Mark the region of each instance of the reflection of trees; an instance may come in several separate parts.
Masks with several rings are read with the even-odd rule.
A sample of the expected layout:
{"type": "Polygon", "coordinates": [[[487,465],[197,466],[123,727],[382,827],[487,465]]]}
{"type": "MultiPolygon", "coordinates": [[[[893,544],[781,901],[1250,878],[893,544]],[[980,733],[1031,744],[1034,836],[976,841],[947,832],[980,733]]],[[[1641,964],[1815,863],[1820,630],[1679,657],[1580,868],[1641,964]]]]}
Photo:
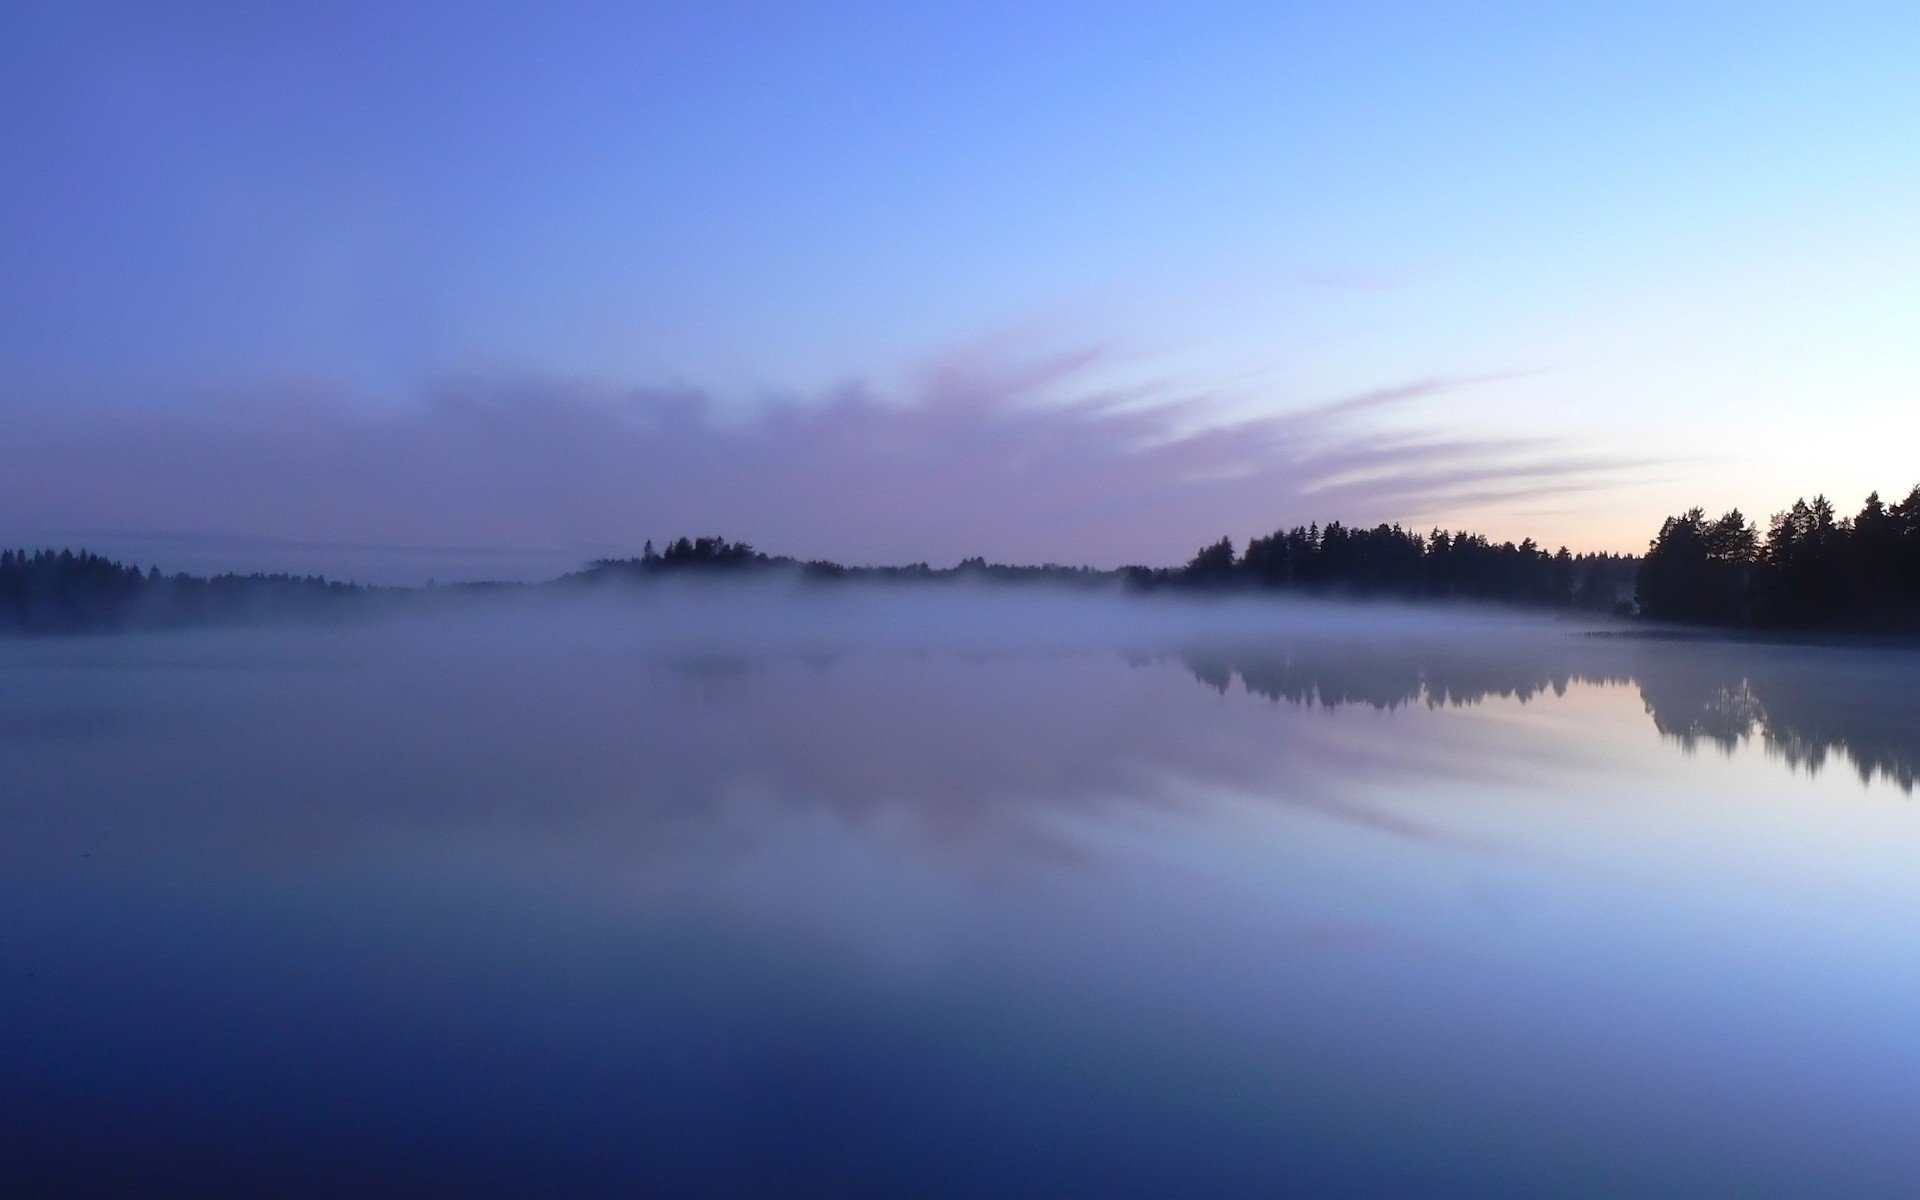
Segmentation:
{"type": "Polygon", "coordinates": [[[1690,748],[1706,741],[1728,750],[1757,736],[1768,753],[1791,765],[1818,772],[1831,754],[1850,764],[1864,781],[1883,776],[1910,792],[1920,776],[1920,701],[1914,690],[1920,679],[1920,656],[1901,651],[1827,650],[1804,647],[1727,647],[1716,658],[1729,660],[1716,675],[1687,671],[1685,663],[1655,662],[1639,674],[1640,689],[1658,730],[1690,748]]]}
{"type": "Polygon", "coordinates": [[[1511,646],[1480,637],[1466,643],[1449,643],[1430,635],[1396,640],[1327,639],[1277,647],[1250,648],[1226,643],[1187,647],[1181,658],[1201,681],[1224,692],[1236,677],[1249,693],[1277,701],[1332,708],[1353,703],[1386,710],[1412,704],[1433,707],[1476,704],[1492,696],[1525,700],[1549,691],[1562,695],[1574,683],[1626,683],[1632,681],[1622,654],[1609,647],[1597,655],[1578,639],[1525,638],[1511,646]]]}
{"type": "Polygon", "coordinates": [[[1188,647],[1181,658],[1200,682],[1224,692],[1237,680],[1252,695],[1309,706],[1360,704],[1382,709],[1418,704],[1432,707],[1477,704],[1491,697],[1527,700],[1549,691],[1561,695],[1572,684],[1636,684],[1658,731],[1689,750],[1706,743],[1730,751],[1753,738],[1787,765],[1817,773],[1832,755],[1850,764],[1864,781],[1883,776],[1910,793],[1920,775],[1920,656],[1911,652],[1699,642],[1640,642],[1628,640],[1566,638],[1547,643],[1527,638],[1511,644],[1446,645],[1419,639],[1396,643],[1321,642],[1254,649],[1223,644],[1188,647]]]}

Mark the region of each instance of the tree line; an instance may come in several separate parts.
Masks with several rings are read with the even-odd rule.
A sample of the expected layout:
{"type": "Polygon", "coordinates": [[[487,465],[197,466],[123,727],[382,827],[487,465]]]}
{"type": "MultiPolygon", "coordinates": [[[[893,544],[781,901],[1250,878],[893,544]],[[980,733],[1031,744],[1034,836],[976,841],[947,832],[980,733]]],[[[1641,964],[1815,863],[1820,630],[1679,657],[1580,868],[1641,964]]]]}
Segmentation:
{"type": "MultiPolygon", "coordinates": [[[[1710,521],[1699,507],[1665,521],[1643,557],[1549,551],[1532,540],[1496,542],[1476,533],[1438,529],[1420,535],[1395,524],[1353,528],[1337,521],[1282,529],[1250,540],[1242,553],[1225,537],[1199,549],[1183,567],[1105,570],[1057,565],[1018,566],[971,558],[946,569],[924,563],[873,567],[773,556],[726,537],[678,537],[657,551],[650,540],[636,558],[598,560],[548,586],[565,587],[666,578],[784,572],[811,581],[1117,584],[1136,590],[1281,592],[1312,596],[1486,602],[1642,616],[1665,621],[1740,627],[1920,633],[1920,486],[1904,500],[1890,507],[1872,494],[1857,515],[1841,519],[1824,497],[1798,501],[1772,518],[1764,534],[1736,510],[1710,521]]],[[[373,594],[398,603],[436,589],[369,588],[313,576],[275,574],[163,575],[82,550],[0,550],[0,632],[47,633],[182,626],[229,620],[331,614],[373,594]]],[[[464,585],[441,594],[524,585],[464,585]]]]}
{"type": "Polygon", "coordinates": [[[1737,509],[1711,520],[1697,507],[1665,521],[1639,566],[1636,590],[1639,610],[1648,617],[1679,622],[1777,629],[1920,633],[1920,485],[1901,502],[1889,507],[1873,492],[1857,515],[1839,518],[1828,498],[1801,499],[1772,517],[1763,533],[1737,509]]]}
{"type": "Polygon", "coordinates": [[[279,574],[163,575],[156,566],[145,570],[83,550],[0,550],[0,631],[32,634],[167,628],[255,618],[321,614],[335,610],[339,600],[365,595],[370,589],[318,577],[279,574]]]}
{"type": "Polygon", "coordinates": [[[1212,590],[1237,589],[1299,592],[1303,594],[1413,600],[1460,600],[1627,613],[1637,561],[1615,553],[1573,554],[1565,546],[1551,552],[1532,541],[1496,543],[1482,535],[1436,528],[1424,536],[1394,524],[1358,529],[1335,522],[1294,527],[1251,539],[1239,554],[1228,537],[1200,549],[1184,567],[1169,569],[1130,568],[1130,579],[1140,587],[1212,590]]]}
{"type": "Polygon", "coordinates": [[[1496,543],[1481,535],[1437,529],[1424,536],[1395,525],[1353,529],[1335,521],[1283,530],[1250,541],[1243,556],[1226,537],[1200,550],[1186,566],[1175,568],[1124,567],[1113,571],[1056,565],[1014,566],[972,557],[949,569],[923,563],[885,567],[853,567],[829,561],[775,557],[722,537],[678,538],[658,552],[650,541],[638,558],[600,560],[565,581],[582,582],[786,569],[817,580],[1044,582],[1120,583],[1136,590],[1296,590],[1312,594],[1390,598],[1489,601],[1619,612],[1632,593],[1636,560],[1622,555],[1548,552],[1531,541],[1496,543]]]}
{"type": "Polygon", "coordinates": [[[719,537],[681,537],[667,542],[659,552],[649,539],[638,558],[596,560],[584,570],[562,577],[561,584],[587,584],[658,578],[784,572],[816,582],[1013,582],[1092,583],[1111,582],[1123,578],[1123,572],[1055,564],[1019,565],[990,563],[982,557],[971,557],[950,568],[936,568],[925,562],[888,566],[851,566],[824,559],[805,560],[765,554],[747,543],[719,537]]]}

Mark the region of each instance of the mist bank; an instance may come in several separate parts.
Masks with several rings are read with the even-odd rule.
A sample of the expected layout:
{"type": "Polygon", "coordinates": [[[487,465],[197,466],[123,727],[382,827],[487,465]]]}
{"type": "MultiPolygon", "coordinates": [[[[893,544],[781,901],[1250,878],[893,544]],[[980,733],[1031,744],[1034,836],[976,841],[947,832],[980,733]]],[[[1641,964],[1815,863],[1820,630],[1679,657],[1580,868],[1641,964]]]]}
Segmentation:
{"type": "MultiPolygon", "coordinates": [[[[0,644],[0,743],[16,798],[9,853],[24,854],[78,824],[94,852],[110,837],[127,853],[148,855],[184,825],[273,864],[393,835],[460,842],[484,814],[539,838],[580,838],[623,871],[748,806],[776,779],[792,805],[954,844],[1040,846],[1059,834],[1054,818],[1162,807],[1201,791],[1255,794],[1401,839],[1434,836],[1425,825],[1373,806],[1368,782],[1403,775],[1498,787],[1518,750],[1467,746],[1517,713],[1589,712],[1595,696],[1630,695],[1605,710],[1631,730],[1656,730],[1673,750],[1760,756],[1802,773],[1838,772],[1910,793],[1920,761],[1913,692],[1920,652],[1583,637],[1584,622],[1493,609],[1005,589],[804,588],[669,582],[633,593],[518,590],[490,604],[399,610],[388,620],[108,638],[13,639],[0,644]],[[115,803],[127,786],[149,800],[103,827],[73,808],[76,793],[115,803]],[[1485,708],[1493,722],[1436,723],[1421,712],[1485,708]]],[[[1528,725],[1525,761],[1575,751],[1528,725]]]]}
{"type": "Polygon", "coordinates": [[[1379,548],[1403,546],[1408,536],[1397,526],[1352,531],[1336,522],[1293,536],[1280,533],[1250,545],[1248,563],[1258,563],[1262,545],[1292,548],[1288,571],[1235,570],[1230,544],[1207,548],[1184,567],[1099,569],[1085,566],[1001,564],[974,557],[945,568],[921,562],[895,566],[858,566],[773,555],[725,537],[678,538],[657,552],[649,541],[637,558],[599,560],[545,583],[474,582],[418,587],[374,587],[311,576],[276,574],[198,576],[130,565],[82,550],[0,551],[0,633],[39,635],[164,629],[268,621],[322,623],[396,611],[431,610],[510,597],[640,593],[666,585],[777,588],[796,594],[878,585],[917,591],[931,586],[1177,595],[1279,593],[1318,599],[1481,602],[1539,609],[1577,609],[1620,614],[1632,561],[1613,556],[1548,555],[1529,543],[1497,545],[1465,532],[1413,538],[1425,567],[1412,577],[1379,569],[1379,548]]]}
{"type": "Polygon", "coordinates": [[[773,555],[726,537],[678,537],[657,551],[649,540],[638,557],[601,559],[544,584],[484,583],[375,588],[298,575],[165,575],[82,551],[0,551],[0,633],[41,634],[165,628],[271,619],[321,620],[509,593],[636,589],[671,581],[781,582],[803,587],[857,584],[1029,586],[1171,594],[1248,593],[1328,599],[1479,603],[1722,627],[1903,635],[1920,633],[1920,486],[1892,507],[1871,494],[1857,517],[1839,519],[1825,497],[1797,503],[1773,517],[1764,539],[1737,509],[1712,522],[1697,508],[1665,522],[1644,557],[1551,551],[1531,540],[1499,543],[1464,530],[1415,533],[1395,524],[1356,529],[1337,521],[1279,530],[1248,541],[1242,553],[1224,536],[1176,567],[996,564],[976,556],[953,565],[858,566],[773,555]]]}
{"type": "MultiPolygon", "coordinates": [[[[1577,627],[1546,616],[1423,607],[1010,587],[817,587],[774,576],[718,584],[684,577],[635,588],[530,587],[388,607],[381,619],[154,631],[139,636],[0,640],[0,744],[17,798],[3,859],[79,825],[97,852],[108,834],[129,854],[151,855],[187,830],[272,865],[393,836],[460,839],[479,813],[492,812],[536,837],[579,838],[628,869],[777,787],[796,806],[884,824],[899,820],[933,838],[1030,844],[1052,838],[1054,817],[1172,805],[1165,781],[1237,791],[1284,790],[1286,801],[1371,828],[1379,823],[1334,748],[1309,766],[1315,747],[1277,744],[1268,705],[1243,698],[1224,708],[1192,664],[1291,647],[1332,669],[1342,646],[1396,647],[1402,663],[1442,645],[1488,654],[1586,645],[1589,659],[1627,663],[1652,652],[1644,642],[1577,637],[1577,627]],[[143,800],[107,831],[74,809],[77,794],[114,804],[116,780],[132,778],[143,800]]],[[[1476,771],[1444,738],[1419,751],[1397,746],[1437,771],[1476,771]]]]}

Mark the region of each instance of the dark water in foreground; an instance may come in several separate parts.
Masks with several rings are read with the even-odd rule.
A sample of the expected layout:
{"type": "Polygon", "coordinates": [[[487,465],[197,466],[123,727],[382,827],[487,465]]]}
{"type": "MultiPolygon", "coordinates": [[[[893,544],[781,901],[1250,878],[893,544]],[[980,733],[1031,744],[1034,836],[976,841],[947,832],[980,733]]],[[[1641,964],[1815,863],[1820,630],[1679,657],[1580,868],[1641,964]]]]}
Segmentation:
{"type": "Polygon", "coordinates": [[[772,627],[745,611],[539,613],[359,629],[0,644],[0,1169],[9,1195],[1915,1195],[1920,1182],[1920,811],[1910,790],[1920,747],[1920,654],[1589,639],[1560,626],[1478,618],[1281,616],[1076,613],[1069,602],[927,617],[891,600],[772,627]]]}

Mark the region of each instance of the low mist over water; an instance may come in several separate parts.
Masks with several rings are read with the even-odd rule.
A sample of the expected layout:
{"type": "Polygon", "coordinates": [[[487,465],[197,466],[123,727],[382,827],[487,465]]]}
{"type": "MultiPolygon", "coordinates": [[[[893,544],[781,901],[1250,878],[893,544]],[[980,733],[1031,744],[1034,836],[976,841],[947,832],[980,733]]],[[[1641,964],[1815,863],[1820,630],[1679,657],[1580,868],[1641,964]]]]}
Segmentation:
{"type": "Polygon", "coordinates": [[[1920,1197],[1920,474],[1916,467],[1920,4],[1444,4],[86,3],[7,0],[0,32],[0,1200],[683,1200],[1261,1200],[1920,1197]]]}
{"type": "Polygon", "coordinates": [[[0,642],[0,1043],[0,1158],[41,1194],[647,1195],[1903,1194],[1920,1184],[1905,1137],[1917,1117],[1920,895],[1920,652],[1629,636],[1603,620],[1094,592],[687,584],[566,596],[472,598],[356,623],[0,642]]]}

